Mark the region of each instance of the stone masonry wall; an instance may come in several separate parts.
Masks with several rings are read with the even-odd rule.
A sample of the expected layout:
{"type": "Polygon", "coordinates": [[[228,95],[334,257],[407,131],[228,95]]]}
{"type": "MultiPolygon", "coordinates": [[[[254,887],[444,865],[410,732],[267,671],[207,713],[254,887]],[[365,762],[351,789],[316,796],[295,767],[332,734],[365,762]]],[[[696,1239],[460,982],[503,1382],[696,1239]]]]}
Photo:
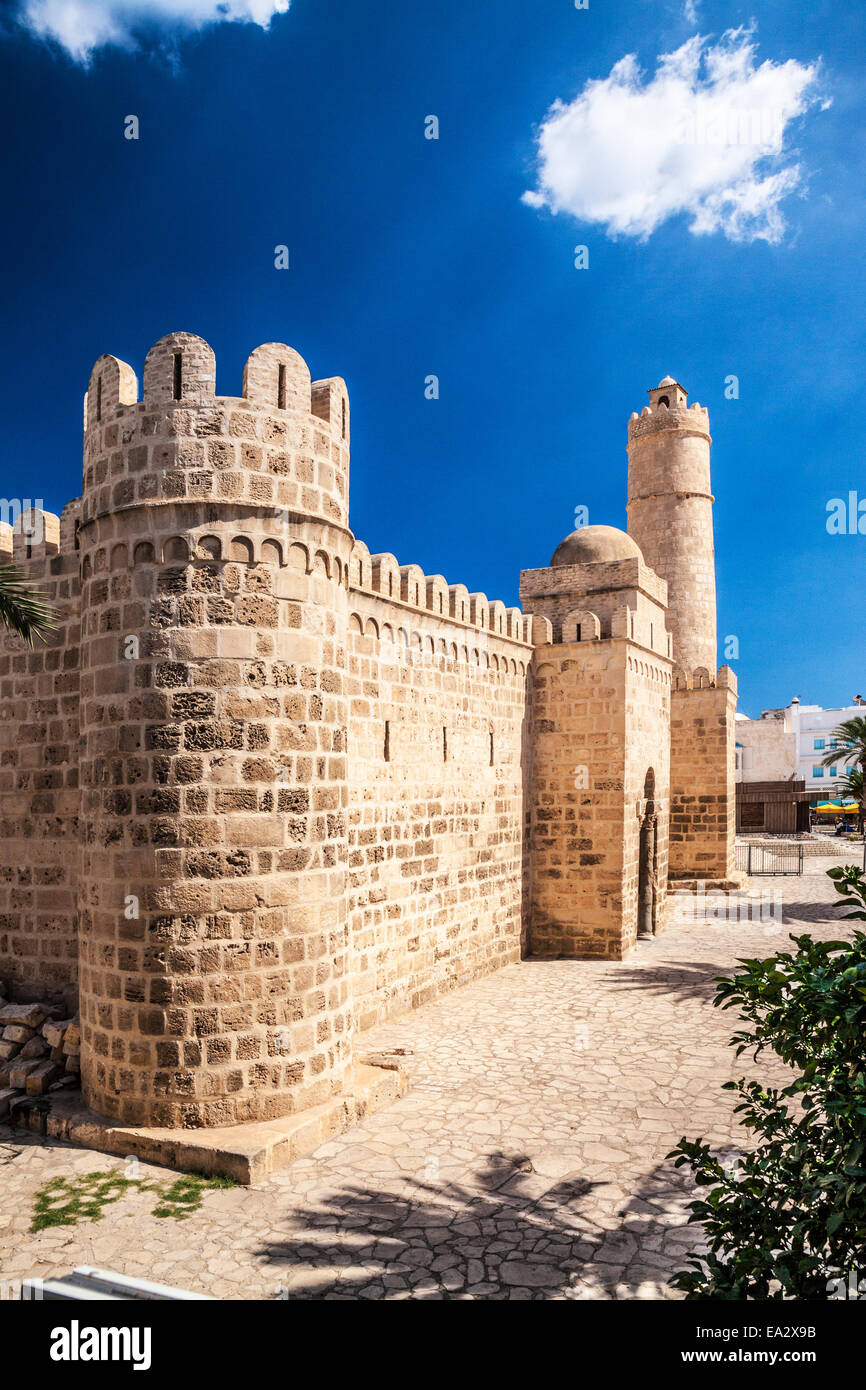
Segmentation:
{"type": "Polygon", "coordinates": [[[662,390],[650,391],[651,403],[640,416],[633,415],[628,426],[628,534],[638,543],[646,563],[667,583],[668,621],[675,667],[689,673],[702,666],[711,677],[716,667],[716,601],[708,411],[696,404],[686,409],[684,392],[680,406],[669,408],[659,402],[662,390]]]}
{"type": "Polygon", "coordinates": [[[735,844],[735,784],[734,757],[736,694],[736,677],[728,666],[721,667],[715,685],[700,684],[673,690],[671,704],[671,773],[670,878],[690,878],[731,879],[734,872],[735,844]]]}
{"type": "Polygon", "coordinates": [[[637,932],[637,882],[639,817],[647,771],[654,768],[660,807],[659,852],[661,894],[664,890],[666,849],[667,731],[671,665],[620,639],[539,647],[535,665],[533,777],[531,837],[532,883],[530,946],[533,955],[622,958],[634,944],[637,932]]]}
{"type": "Polygon", "coordinates": [[[531,648],[524,639],[521,614],[437,577],[430,579],[414,566],[399,567],[392,556],[372,556],[358,543],[353,554],[348,657],[350,797],[348,899],[352,945],[351,968],[356,1026],[362,1028],[427,1001],[520,957],[527,878],[523,841],[524,796],[529,764],[527,688],[531,648]]]}
{"type": "Polygon", "coordinates": [[[0,563],[12,562],[54,607],[57,625],[44,644],[37,640],[32,648],[5,631],[0,636],[0,724],[3,728],[0,755],[0,978],[6,978],[17,999],[73,1000],[77,978],[78,804],[78,742],[80,610],[79,557],[75,548],[79,502],[69,503],[61,518],[35,510],[19,517],[14,534],[8,522],[0,526],[0,563]]]}
{"type": "Polygon", "coordinates": [[[347,783],[345,680],[347,571],[352,539],[346,527],[348,434],[345,388],[337,381],[311,384],[305,363],[285,344],[258,347],[246,365],[243,397],[214,397],[214,355],[203,340],[175,333],[150,350],[140,402],[130,368],[107,357],[96,362],[88,393],[82,521],[82,859],[80,905],[82,1082],[85,1099],[98,1112],[130,1123],[175,1126],[216,1125],[275,1116],[323,1102],[339,1090],[351,1058],[345,896],[347,783]]]}

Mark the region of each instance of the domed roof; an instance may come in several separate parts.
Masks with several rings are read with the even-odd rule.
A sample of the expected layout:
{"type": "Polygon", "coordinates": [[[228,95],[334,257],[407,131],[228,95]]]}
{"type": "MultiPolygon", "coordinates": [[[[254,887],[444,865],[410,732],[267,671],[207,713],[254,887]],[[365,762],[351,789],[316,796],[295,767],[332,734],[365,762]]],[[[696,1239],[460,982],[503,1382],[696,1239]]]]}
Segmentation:
{"type": "Polygon", "coordinates": [[[677,384],[674,378],[669,375],[665,375],[659,383],[659,388],[671,385],[677,384]]]}
{"type": "Polygon", "coordinates": [[[551,567],[617,561],[630,558],[643,559],[641,551],[635,541],[622,530],[606,525],[595,525],[580,528],[565,538],[556,549],[551,560],[551,567]]]}

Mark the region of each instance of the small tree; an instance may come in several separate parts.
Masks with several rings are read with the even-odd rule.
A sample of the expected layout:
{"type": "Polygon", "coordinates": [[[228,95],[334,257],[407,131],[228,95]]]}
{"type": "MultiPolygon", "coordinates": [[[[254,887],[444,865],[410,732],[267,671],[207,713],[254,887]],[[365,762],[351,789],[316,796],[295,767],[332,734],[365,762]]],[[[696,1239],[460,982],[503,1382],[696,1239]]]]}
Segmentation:
{"type": "Polygon", "coordinates": [[[51,607],[27,582],[13,564],[2,564],[0,568],[0,623],[32,646],[35,637],[44,643],[47,639],[47,634],[56,627],[56,621],[51,607]]]}
{"type": "MultiPolygon", "coordinates": [[[[791,1082],[779,1090],[746,1078],[724,1084],[741,1097],[735,1109],[752,1138],[733,1169],[711,1153],[709,1144],[683,1139],[668,1157],[692,1168],[698,1186],[710,1189],[705,1198],[691,1202],[689,1221],[703,1225],[710,1249],[670,1281],[691,1299],[828,1299],[837,1285],[866,1264],[866,933],[856,930],[852,940],[817,942],[807,935],[791,938],[797,950],[766,958],[741,960],[741,972],[718,981],[715,1004],[725,1009],[737,1007],[748,1026],[730,1040],[738,1055],[749,1049],[756,1060],[768,1048],[794,1070],[791,1082]]],[[[829,870],[851,918],[866,921],[866,883],[860,870],[849,865],[829,870]]]]}
{"type": "Polygon", "coordinates": [[[856,800],[860,806],[863,799],[863,771],[858,767],[852,766],[837,784],[835,793],[841,800],[845,798],[856,800]]]}
{"type": "Polygon", "coordinates": [[[843,760],[856,762],[860,777],[858,800],[858,828],[862,831],[866,817],[866,796],[863,775],[866,770],[866,718],[858,716],[842,723],[833,730],[831,736],[831,750],[821,759],[821,765],[829,767],[843,760]]]}

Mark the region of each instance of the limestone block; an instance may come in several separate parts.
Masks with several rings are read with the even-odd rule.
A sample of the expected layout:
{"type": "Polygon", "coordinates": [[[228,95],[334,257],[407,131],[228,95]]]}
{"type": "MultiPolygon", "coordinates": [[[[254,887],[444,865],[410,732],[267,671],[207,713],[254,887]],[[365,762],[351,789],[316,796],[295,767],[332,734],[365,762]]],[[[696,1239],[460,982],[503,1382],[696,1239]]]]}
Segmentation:
{"type": "Polygon", "coordinates": [[[25,1004],[9,1003],[0,1008],[0,1026],[21,1026],[33,1029],[38,1029],[47,1016],[47,1009],[39,1003],[25,1004]]]}
{"type": "Polygon", "coordinates": [[[18,1025],[11,1024],[3,1030],[3,1041],[15,1043],[20,1045],[25,1043],[32,1039],[36,1034],[34,1029],[18,1025]]]}
{"type": "Polygon", "coordinates": [[[28,1095],[41,1095],[48,1089],[49,1085],[60,1078],[63,1074],[63,1069],[56,1063],[47,1059],[39,1062],[28,1074],[26,1078],[25,1088],[28,1095]]]}
{"type": "Polygon", "coordinates": [[[42,1028],[42,1035],[48,1044],[52,1048],[62,1045],[66,1034],[73,1023],[73,1019],[67,1019],[54,1022],[46,1022],[42,1028]]]}
{"type": "Polygon", "coordinates": [[[9,1083],[13,1088],[24,1089],[29,1075],[38,1067],[45,1064],[37,1059],[22,1061],[17,1057],[9,1069],[9,1083]]]}

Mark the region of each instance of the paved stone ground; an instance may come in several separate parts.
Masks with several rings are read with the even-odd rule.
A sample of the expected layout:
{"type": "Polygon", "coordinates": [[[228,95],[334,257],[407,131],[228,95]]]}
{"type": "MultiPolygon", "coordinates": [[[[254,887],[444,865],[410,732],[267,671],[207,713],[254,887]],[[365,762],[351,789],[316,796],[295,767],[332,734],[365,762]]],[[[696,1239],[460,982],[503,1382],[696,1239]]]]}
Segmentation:
{"type": "MultiPolygon", "coordinates": [[[[832,861],[812,860],[802,879],[752,880],[754,888],[785,895],[784,927],[747,921],[681,923],[619,964],[527,961],[379,1028],[364,1038],[369,1048],[404,1048],[413,1083],[409,1096],[275,1176],[264,1188],[209,1191],[199,1212],[182,1222],[152,1216],[153,1197],[138,1191],[106,1209],[103,1219],[30,1234],[34,1195],[50,1177],[125,1170],[124,1161],[0,1129],[0,1281],[60,1273],[84,1262],[160,1280],[224,1298],[671,1298],[665,1282],[697,1245],[697,1232],[686,1226],[689,1179],[664,1157],[683,1134],[704,1137],[733,1155],[738,1141],[729,1096],[719,1084],[742,1068],[726,1045],[737,1019],[712,1008],[713,978],[741,956],[769,954],[785,945],[789,929],[838,936],[834,889],[822,872],[832,861]]],[[[140,1175],[173,1179],[168,1171],[139,1164],[140,1175]]]]}

